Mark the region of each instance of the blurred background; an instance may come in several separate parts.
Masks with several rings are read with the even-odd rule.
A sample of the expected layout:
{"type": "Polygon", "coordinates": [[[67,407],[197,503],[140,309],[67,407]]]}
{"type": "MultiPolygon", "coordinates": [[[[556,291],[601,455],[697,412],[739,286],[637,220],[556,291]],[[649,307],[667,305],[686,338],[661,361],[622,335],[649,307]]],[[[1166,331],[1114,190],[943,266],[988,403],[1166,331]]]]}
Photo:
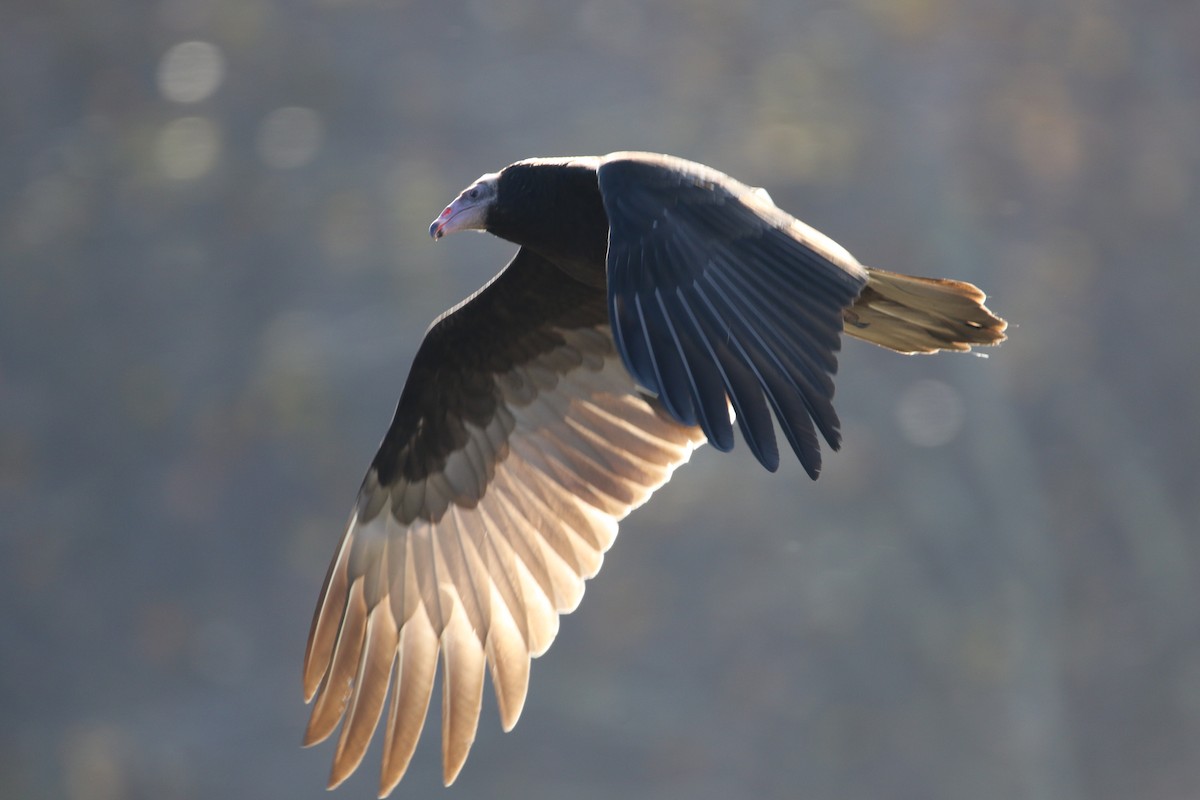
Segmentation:
{"type": "MultiPolygon", "coordinates": [[[[756,186],[875,267],[976,281],[1010,324],[1011,341],[984,357],[901,357],[851,340],[844,348],[837,396],[846,444],[814,485],[794,462],[769,476],[746,453],[702,450],[650,504],[627,520],[606,566],[533,674],[529,701],[514,733],[502,735],[489,688],[478,741],[456,786],[442,793],[436,710],[399,796],[478,798],[1013,798],[1173,800],[1200,796],[1200,380],[1193,312],[1200,289],[1200,6],[1187,2],[916,0],[587,0],[160,0],[156,2],[4,1],[0,19],[0,790],[4,798],[321,798],[333,745],[302,751],[301,655],[320,582],[427,323],[495,273],[514,248],[481,235],[430,243],[427,224],[472,179],[522,157],[650,149],[701,160],[756,186]]],[[[379,747],[335,798],[374,797],[379,747]]]]}

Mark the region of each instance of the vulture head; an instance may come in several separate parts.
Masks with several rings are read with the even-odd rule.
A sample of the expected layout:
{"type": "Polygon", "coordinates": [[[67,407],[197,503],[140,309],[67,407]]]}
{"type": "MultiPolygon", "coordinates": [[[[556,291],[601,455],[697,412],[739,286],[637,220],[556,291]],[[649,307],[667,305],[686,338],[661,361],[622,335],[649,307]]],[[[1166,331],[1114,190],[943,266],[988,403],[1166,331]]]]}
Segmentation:
{"type": "Polygon", "coordinates": [[[462,230],[487,230],[489,211],[497,197],[501,173],[487,173],[466,188],[446,207],[430,226],[430,235],[436,240],[441,239],[444,235],[462,230]]]}
{"type": "Polygon", "coordinates": [[[462,191],[430,225],[430,235],[436,240],[459,230],[483,231],[532,250],[555,263],[576,279],[593,286],[603,286],[609,227],[597,176],[598,158],[573,156],[529,159],[516,162],[495,173],[486,173],[462,191]]]}

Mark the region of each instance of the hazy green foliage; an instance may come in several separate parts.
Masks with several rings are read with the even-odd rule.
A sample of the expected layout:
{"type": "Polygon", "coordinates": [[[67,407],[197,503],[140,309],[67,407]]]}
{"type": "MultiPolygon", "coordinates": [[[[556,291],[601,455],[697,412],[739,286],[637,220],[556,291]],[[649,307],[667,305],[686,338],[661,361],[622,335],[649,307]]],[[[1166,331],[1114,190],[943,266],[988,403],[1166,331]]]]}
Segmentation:
{"type": "MultiPolygon", "coordinates": [[[[329,751],[301,752],[300,658],[320,579],[426,324],[493,274],[513,248],[478,236],[430,243],[427,224],[470,179],[524,156],[653,149],[701,160],[758,186],[873,266],[978,282],[1014,327],[992,357],[902,358],[853,342],[844,349],[838,399],[846,445],[813,485],[794,462],[769,476],[746,453],[702,452],[650,506],[635,514],[550,654],[535,664],[530,699],[516,732],[502,737],[489,699],[476,749],[452,796],[490,798],[1014,798],[1146,800],[1191,797],[1200,785],[1200,374],[1191,319],[1200,287],[1200,5],[1184,2],[916,0],[677,0],[670,2],[519,0],[166,0],[157,3],[7,0],[0,12],[0,609],[0,796],[18,798],[320,798],[329,751]]],[[[438,797],[437,721],[432,721],[402,792],[438,797]]],[[[337,796],[372,797],[377,755],[337,796]]]]}

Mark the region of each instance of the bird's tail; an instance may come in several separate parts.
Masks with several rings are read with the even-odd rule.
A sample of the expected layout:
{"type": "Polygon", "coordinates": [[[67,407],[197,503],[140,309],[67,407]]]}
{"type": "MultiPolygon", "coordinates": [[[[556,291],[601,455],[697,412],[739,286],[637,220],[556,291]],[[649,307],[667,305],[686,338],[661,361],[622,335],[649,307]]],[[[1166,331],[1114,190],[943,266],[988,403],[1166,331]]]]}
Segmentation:
{"type": "Polygon", "coordinates": [[[868,282],[852,306],[844,310],[844,330],[848,335],[903,353],[932,353],[941,350],[967,351],[978,345],[993,345],[1005,340],[1006,321],[993,314],[984,304],[986,294],[972,284],[955,280],[915,277],[868,267],[868,282]]]}

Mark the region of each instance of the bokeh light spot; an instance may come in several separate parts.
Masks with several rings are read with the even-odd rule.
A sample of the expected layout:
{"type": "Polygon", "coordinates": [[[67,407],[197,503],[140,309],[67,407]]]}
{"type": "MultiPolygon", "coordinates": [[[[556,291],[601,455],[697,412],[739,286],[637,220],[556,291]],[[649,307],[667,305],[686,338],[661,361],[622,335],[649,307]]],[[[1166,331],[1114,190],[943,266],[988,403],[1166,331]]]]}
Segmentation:
{"type": "Polygon", "coordinates": [[[259,128],[257,139],[257,150],[264,163],[276,169],[291,169],[306,165],[314,158],[320,147],[323,139],[323,124],[319,115],[312,109],[301,107],[285,107],[274,110],[265,117],[259,128]]]}
{"type": "Polygon", "coordinates": [[[73,800],[114,800],[129,796],[129,738],[125,730],[112,724],[97,722],[88,722],[74,725],[64,736],[61,748],[62,771],[67,797],[73,800]]]}
{"type": "Polygon", "coordinates": [[[160,92],[166,99],[180,103],[193,103],[202,101],[212,95],[219,86],[224,74],[224,59],[219,49],[213,44],[203,41],[185,41],[170,48],[160,61],[158,71],[158,84],[160,92]]]}
{"type": "Polygon", "coordinates": [[[943,382],[929,379],[914,382],[900,395],[896,408],[896,418],[902,435],[913,444],[922,447],[937,447],[947,444],[955,438],[962,428],[965,418],[965,406],[960,394],[955,388],[943,382]]]}
{"type": "Polygon", "coordinates": [[[213,168],[220,154],[220,140],[215,124],[207,118],[197,116],[180,118],[169,123],[160,132],[156,146],[156,160],[162,172],[166,177],[176,180],[188,180],[201,177],[213,168]]]}

